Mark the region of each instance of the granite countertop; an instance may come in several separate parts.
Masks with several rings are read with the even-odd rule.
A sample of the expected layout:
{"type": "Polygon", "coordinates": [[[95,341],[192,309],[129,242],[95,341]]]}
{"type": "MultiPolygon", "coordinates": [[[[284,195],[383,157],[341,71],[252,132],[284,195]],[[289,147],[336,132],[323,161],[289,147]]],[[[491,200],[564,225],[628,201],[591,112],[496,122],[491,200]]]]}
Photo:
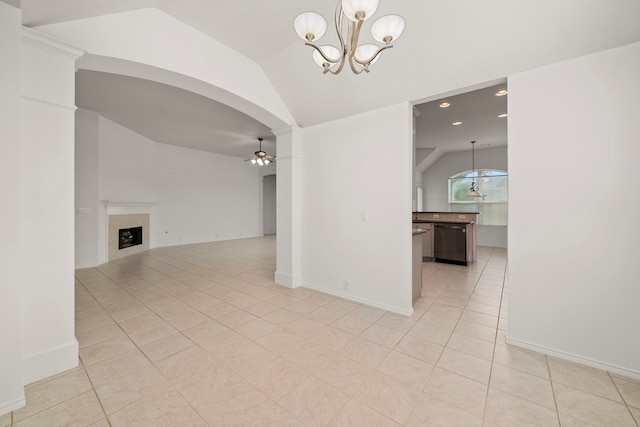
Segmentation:
{"type": "Polygon", "coordinates": [[[411,221],[413,224],[432,223],[445,223],[466,224],[475,224],[475,221],[466,220],[450,219],[437,219],[415,220],[415,219],[411,221]]]}
{"type": "Polygon", "coordinates": [[[475,224],[475,219],[479,212],[445,212],[429,211],[417,212],[415,210],[412,214],[412,221],[414,224],[427,223],[446,223],[469,224],[475,224]],[[434,215],[443,216],[440,218],[433,218],[434,215]],[[462,215],[466,216],[462,218],[457,217],[462,215]]]}
{"type": "Polygon", "coordinates": [[[412,214],[418,214],[422,213],[431,214],[476,214],[476,215],[481,213],[477,212],[464,212],[446,211],[413,211],[412,214]]]}

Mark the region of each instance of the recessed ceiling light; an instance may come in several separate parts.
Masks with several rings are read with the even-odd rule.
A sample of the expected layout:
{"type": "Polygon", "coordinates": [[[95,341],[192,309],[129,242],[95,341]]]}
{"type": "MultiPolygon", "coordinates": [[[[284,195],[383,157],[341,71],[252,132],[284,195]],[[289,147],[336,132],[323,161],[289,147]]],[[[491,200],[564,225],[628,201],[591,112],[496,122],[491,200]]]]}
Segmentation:
{"type": "Polygon", "coordinates": [[[503,96],[507,94],[509,92],[505,89],[499,91],[494,95],[497,96],[503,96]]]}
{"type": "Polygon", "coordinates": [[[508,114],[506,113],[504,113],[497,116],[500,118],[504,118],[508,116],[508,114]]]}
{"type": "Polygon", "coordinates": [[[439,105],[441,109],[442,108],[446,108],[450,106],[451,104],[447,102],[444,102],[439,105]]]}
{"type": "Polygon", "coordinates": [[[455,126],[461,125],[463,123],[460,121],[455,121],[457,122],[453,122],[452,125],[455,126]]]}

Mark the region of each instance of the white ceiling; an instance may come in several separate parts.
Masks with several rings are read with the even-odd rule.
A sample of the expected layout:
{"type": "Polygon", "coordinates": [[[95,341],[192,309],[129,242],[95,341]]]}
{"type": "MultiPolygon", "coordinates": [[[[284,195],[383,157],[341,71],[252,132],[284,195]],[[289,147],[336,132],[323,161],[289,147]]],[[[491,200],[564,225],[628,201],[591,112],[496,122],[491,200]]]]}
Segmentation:
{"type": "Polygon", "coordinates": [[[478,141],[476,147],[503,146],[507,144],[507,119],[497,116],[507,113],[507,101],[508,95],[496,96],[497,91],[507,89],[507,84],[500,84],[460,94],[421,104],[416,107],[419,113],[416,119],[416,148],[433,148],[446,147],[446,151],[470,150],[469,142],[473,140],[478,141]],[[451,105],[445,108],[439,106],[445,101],[451,105]],[[454,127],[453,122],[462,122],[454,127]]]}
{"type": "Polygon", "coordinates": [[[127,76],[84,70],[79,70],[76,74],[76,106],[100,113],[103,116],[146,137],[158,142],[176,145],[238,157],[249,158],[259,147],[258,137],[264,138],[261,148],[269,154],[275,154],[275,137],[268,127],[242,113],[210,99],[182,89],[155,82],[127,76]]]}
{"type": "MultiPolygon", "coordinates": [[[[540,66],[640,40],[640,1],[636,0],[484,0],[435,1],[431,0],[381,0],[377,16],[393,13],[402,15],[407,21],[406,31],[392,49],[385,52],[369,74],[353,75],[346,69],[340,76],[324,75],[311,59],[311,51],[295,34],[292,24],[296,14],[313,9],[329,19],[333,17],[335,2],[327,0],[281,0],[274,2],[259,0],[52,0],[22,0],[23,21],[26,26],[36,26],[147,7],[156,7],[250,58],[261,66],[299,125],[303,127],[406,101],[417,104],[438,99],[466,88],[504,80],[506,76],[540,66]]],[[[233,118],[236,113],[200,96],[161,85],[100,73],[82,72],[78,73],[78,106],[92,109],[142,134],[163,142],[184,144],[216,152],[246,157],[254,151],[249,142],[258,136],[269,137],[262,125],[245,116],[233,118]],[[240,154],[249,147],[248,155],[240,154]]],[[[492,115],[484,104],[470,98],[466,101],[464,127],[457,128],[461,140],[482,139],[490,124],[481,121],[481,115],[492,115]],[[472,123],[480,125],[474,132],[472,123]]],[[[445,140],[444,135],[452,131],[446,121],[440,126],[434,115],[421,146],[431,146],[445,140]]],[[[322,43],[336,44],[331,22],[322,43]]],[[[363,29],[365,41],[369,38],[368,29],[363,29]]],[[[432,117],[427,111],[421,117],[432,117]]]]}

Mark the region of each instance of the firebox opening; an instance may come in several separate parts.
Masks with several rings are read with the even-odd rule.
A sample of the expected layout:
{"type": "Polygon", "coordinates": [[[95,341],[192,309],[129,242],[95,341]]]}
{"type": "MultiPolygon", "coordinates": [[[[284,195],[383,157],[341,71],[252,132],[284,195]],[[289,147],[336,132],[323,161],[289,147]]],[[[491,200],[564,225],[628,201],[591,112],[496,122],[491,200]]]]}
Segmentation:
{"type": "Polygon", "coordinates": [[[142,231],[142,226],[130,228],[119,229],[118,249],[122,249],[134,246],[143,244],[142,231]]]}

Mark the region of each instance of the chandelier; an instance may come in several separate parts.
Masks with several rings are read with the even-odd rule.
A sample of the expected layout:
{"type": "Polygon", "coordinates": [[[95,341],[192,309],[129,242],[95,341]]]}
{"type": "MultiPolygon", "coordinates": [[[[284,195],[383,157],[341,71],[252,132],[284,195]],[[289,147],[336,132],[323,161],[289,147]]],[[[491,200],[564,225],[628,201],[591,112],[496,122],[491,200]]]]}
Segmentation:
{"type": "Polygon", "coordinates": [[[472,183],[470,187],[470,191],[464,196],[467,197],[472,197],[481,198],[482,196],[479,192],[475,180],[477,173],[476,175],[475,164],[475,153],[474,146],[476,141],[471,141],[472,147],[472,183]]]}
{"type": "Polygon", "coordinates": [[[258,138],[259,144],[259,150],[255,152],[253,156],[245,161],[250,161],[252,165],[265,166],[271,163],[275,162],[276,158],[275,156],[266,154],[267,153],[262,150],[261,145],[263,138],[258,138]]]}
{"type": "Polygon", "coordinates": [[[363,71],[370,72],[369,67],[378,60],[382,51],[393,47],[392,43],[402,34],[406,23],[400,15],[387,15],[380,18],[370,27],[373,38],[384,45],[366,44],[358,45],[358,40],[364,21],[372,17],[379,5],[379,0],[338,0],[335,12],[335,27],[340,45],[340,49],[330,45],[317,46],[314,42],[320,39],[324,34],[327,28],[327,22],[322,16],[314,12],[303,12],[295,18],[294,27],[297,34],[305,41],[305,45],[313,48],[313,58],[316,63],[323,68],[323,73],[339,74],[347,61],[353,73],[359,74],[363,71]],[[342,22],[346,16],[347,23],[342,22]]]}

